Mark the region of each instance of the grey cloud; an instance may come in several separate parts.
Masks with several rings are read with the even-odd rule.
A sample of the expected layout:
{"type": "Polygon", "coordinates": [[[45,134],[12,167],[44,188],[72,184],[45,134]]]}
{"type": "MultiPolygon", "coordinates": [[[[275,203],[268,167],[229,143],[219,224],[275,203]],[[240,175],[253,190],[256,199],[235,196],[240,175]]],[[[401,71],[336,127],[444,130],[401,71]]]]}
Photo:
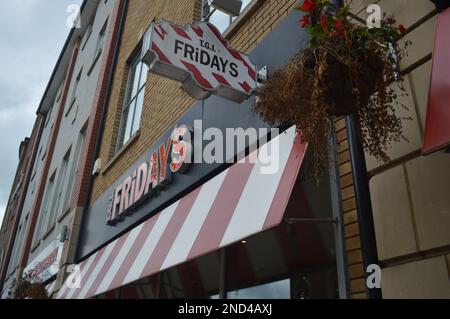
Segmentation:
{"type": "Polygon", "coordinates": [[[66,21],[69,14],[66,9],[69,4],[80,4],[82,0],[22,0],[20,1],[0,1],[0,134],[0,224],[4,213],[18,161],[18,150],[21,140],[30,135],[34,123],[36,110],[69,31],[66,25],[66,21]]]}

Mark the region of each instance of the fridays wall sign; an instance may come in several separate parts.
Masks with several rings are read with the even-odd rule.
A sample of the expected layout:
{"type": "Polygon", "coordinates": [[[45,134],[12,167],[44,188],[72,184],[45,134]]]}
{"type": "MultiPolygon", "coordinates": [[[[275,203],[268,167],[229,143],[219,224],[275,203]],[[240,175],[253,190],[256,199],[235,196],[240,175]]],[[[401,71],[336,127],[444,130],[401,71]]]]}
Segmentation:
{"type": "Polygon", "coordinates": [[[167,21],[162,21],[158,23],[153,23],[144,35],[142,53],[142,60],[149,65],[150,72],[181,82],[188,93],[194,98],[200,100],[208,98],[212,93],[239,103],[250,97],[257,88],[257,76],[256,67],[250,60],[248,56],[228,47],[227,42],[213,25],[207,22],[201,22],[195,25],[186,25],[184,28],[167,21]]]}

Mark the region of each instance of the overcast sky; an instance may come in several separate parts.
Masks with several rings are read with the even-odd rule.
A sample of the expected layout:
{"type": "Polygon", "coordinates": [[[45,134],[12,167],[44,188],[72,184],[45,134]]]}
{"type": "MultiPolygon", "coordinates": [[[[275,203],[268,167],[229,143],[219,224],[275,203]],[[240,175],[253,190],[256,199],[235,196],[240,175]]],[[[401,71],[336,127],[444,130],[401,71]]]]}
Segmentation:
{"type": "Polygon", "coordinates": [[[24,138],[30,136],[35,119],[38,106],[55,64],[70,30],[67,26],[67,20],[70,15],[67,11],[69,4],[80,4],[82,0],[22,0],[16,1],[0,0],[0,142],[0,225],[3,218],[18,162],[18,151],[20,143],[24,138]]]}

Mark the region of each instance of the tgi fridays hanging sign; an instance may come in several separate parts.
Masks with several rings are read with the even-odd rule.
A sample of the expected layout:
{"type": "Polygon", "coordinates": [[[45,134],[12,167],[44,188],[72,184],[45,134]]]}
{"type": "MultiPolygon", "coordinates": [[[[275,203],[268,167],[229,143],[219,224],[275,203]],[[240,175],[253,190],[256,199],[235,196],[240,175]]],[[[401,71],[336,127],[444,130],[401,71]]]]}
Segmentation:
{"type": "Polygon", "coordinates": [[[152,24],[144,36],[143,44],[142,59],[149,67],[151,72],[158,74],[183,83],[185,90],[194,98],[200,100],[205,99],[211,95],[215,94],[239,103],[248,98],[255,91],[257,84],[256,67],[251,62],[247,56],[229,48],[227,42],[213,25],[207,22],[201,22],[196,25],[188,25],[183,28],[167,21],[152,24]]]}

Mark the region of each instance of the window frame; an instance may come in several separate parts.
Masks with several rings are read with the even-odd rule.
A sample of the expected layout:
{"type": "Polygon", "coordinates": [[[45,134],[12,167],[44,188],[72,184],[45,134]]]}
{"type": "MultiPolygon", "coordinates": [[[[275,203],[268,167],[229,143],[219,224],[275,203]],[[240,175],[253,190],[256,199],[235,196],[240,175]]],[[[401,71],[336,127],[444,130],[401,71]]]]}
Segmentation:
{"type": "Polygon", "coordinates": [[[80,70],[78,73],[76,79],[75,77],[75,82],[73,87],[71,96],[72,96],[69,108],[66,112],[65,116],[67,117],[71,110],[75,102],[76,102],[79,85],[80,84],[83,71],[83,67],[82,66],[80,70]]]}
{"type": "Polygon", "coordinates": [[[64,156],[59,171],[58,180],[56,185],[55,191],[50,208],[50,213],[47,224],[46,229],[46,233],[50,231],[55,225],[58,216],[60,215],[61,211],[65,207],[61,207],[62,199],[61,199],[63,195],[65,188],[69,170],[69,166],[72,150],[71,146],[64,156]]]}
{"type": "Polygon", "coordinates": [[[83,38],[82,45],[82,51],[84,50],[93,32],[93,28],[94,18],[89,24],[83,38]]]}
{"type": "Polygon", "coordinates": [[[79,173],[79,164],[81,161],[81,157],[84,145],[86,134],[87,126],[87,122],[79,133],[79,135],[76,147],[74,151],[74,156],[72,161],[72,165],[70,166],[69,179],[69,183],[63,198],[62,206],[62,210],[58,216],[59,221],[64,217],[70,208],[72,195],[75,188],[75,184],[79,173]]]}
{"type": "Polygon", "coordinates": [[[148,67],[140,59],[140,50],[137,50],[132,56],[127,65],[128,67],[128,76],[124,101],[121,111],[121,116],[119,129],[117,137],[115,154],[117,154],[122,148],[126,146],[128,142],[132,140],[134,136],[138,134],[140,126],[142,111],[144,103],[148,73],[148,67]],[[136,110],[140,109],[140,114],[138,119],[136,116],[136,110]],[[131,119],[131,123],[128,127],[128,120],[131,119]],[[138,74],[138,78],[136,83],[136,74],[138,74]],[[132,115],[130,119],[130,111],[132,111],[132,115]],[[141,105],[137,104],[141,101],[141,105]]]}
{"type": "Polygon", "coordinates": [[[47,184],[43,202],[42,205],[43,209],[39,215],[38,225],[37,226],[32,243],[32,251],[38,246],[46,230],[46,223],[48,223],[48,212],[50,208],[53,197],[54,189],[54,185],[57,173],[57,170],[55,170],[49,179],[47,184]]]}
{"type": "Polygon", "coordinates": [[[95,60],[97,60],[99,56],[100,56],[104,49],[104,47],[106,43],[106,31],[108,23],[108,18],[103,25],[99,33],[97,40],[96,47],[94,53],[94,63],[92,64],[95,64],[95,60]]]}
{"type": "Polygon", "coordinates": [[[226,31],[233,23],[237,19],[242,16],[242,15],[248,7],[252,4],[254,0],[242,0],[243,4],[242,5],[241,11],[239,16],[232,16],[212,7],[209,0],[203,0],[202,12],[203,16],[206,20],[206,21],[210,22],[212,16],[213,16],[217,13],[223,15],[225,19],[227,15],[229,19],[226,26],[221,30],[220,26],[213,22],[211,22],[221,33],[222,34],[226,33],[226,31]]]}

